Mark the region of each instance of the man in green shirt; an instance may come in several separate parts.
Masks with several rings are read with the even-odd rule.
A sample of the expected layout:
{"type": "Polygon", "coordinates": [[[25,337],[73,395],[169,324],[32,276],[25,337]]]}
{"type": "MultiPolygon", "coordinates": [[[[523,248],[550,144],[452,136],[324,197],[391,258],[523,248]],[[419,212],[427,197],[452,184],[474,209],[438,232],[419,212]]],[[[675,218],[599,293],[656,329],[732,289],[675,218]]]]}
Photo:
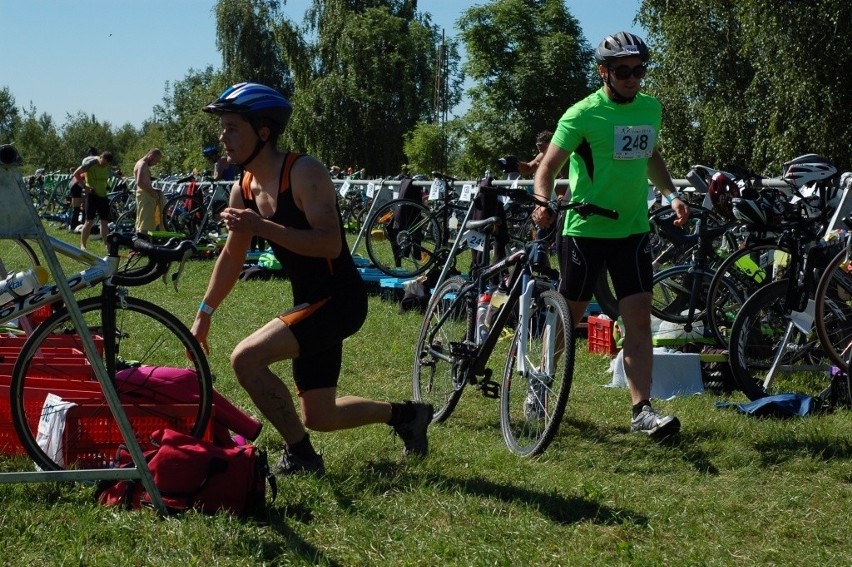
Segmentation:
{"type": "MultiPolygon", "coordinates": [[[[604,39],[596,50],[598,73],[604,83],[601,88],[569,108],[560,120],[535,176],[535,193],[541,197],[550,198],[556,174],[568,160],[572,202],[586,202],[619,212],[619,220],[593,215],[583,219],[575,211],[568,211],[562,231],[560,292],[567,298],[574,323],[581,321],[601,271],[607,268],[619,301],[619,310],[625,326],[624,365],[633,408],[631,430],[655,437],[664,437],[677,433],[681,425],[676,416],[658,414],[649,402],[652,378],[651,305],[652,272],[647,205],[648,179],[657,186],[677,214],[676,224],[683,224],[688,219],[688,208],[679,198],[657,146],[661,124],[661,105],[656,98],[639,92],[649,56],[648,48],[642,39],[628,32],[619,32],[604,39]]],[[[534,211],[534,219],[541,227],[551,225],[554,217],[545,207],[534,211]]]]}
{"type": "Polygon", "coordinates": [[[108,181],[111,171],[111,165],[113,161],[113,153],[106,151],[96,158],[86,158],[73,174],[76,178],[79,174],[85,174],[85,220],[81,236],[81,249],[86,249],[89,236],[96,216],[100,218],[100,232],[101,238],[105,238],[108,233],[109,210],[108,189],[108,181]]]}

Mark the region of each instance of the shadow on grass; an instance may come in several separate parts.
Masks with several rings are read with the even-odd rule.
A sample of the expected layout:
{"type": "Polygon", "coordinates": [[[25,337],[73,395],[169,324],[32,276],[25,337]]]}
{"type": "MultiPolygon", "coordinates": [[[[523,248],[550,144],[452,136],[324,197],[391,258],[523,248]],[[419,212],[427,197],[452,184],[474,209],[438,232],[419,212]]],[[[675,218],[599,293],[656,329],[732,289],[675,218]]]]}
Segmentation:
{"type": "MultiPolygon", "coordinates": [[[[535,510],[556,523],[565,524],[588,522],[604,525],[617,525],[625,523],[645,525],[649,522],[647,518],[632,511],[610,507],[582,497],[567,497],[552,491],[539,490],[507,484],[500,484],[481,477],[461,478],[431,473],[420,474],[413,472],[407,465],[388,461],[380,461],[367,464],[353,475],[347,477],[347,485],[352,494],[362,494],[366,492],[376,495],[414,490],[427,485],[431,490],[451,495],[460,493],[476,497],[497,499],[505,503],[535,510]]],[[[334,491],[339,505],[343,508],[351,511],[355,509],[355,498],[340,490],[339,485],[335,483],[334,491]]]]}
{"type": "Polygon", "coordinates": [[[597,445],[608,445],[612,447],[612,455],[623,454],[625,450],[634,449],[639,442],[650,452],[659,452],[659,459],[670,459],[674,451],[682,461],[687,463],[696,471],[702,474],[713,475],[719,474],[719,469],[712,461],[712,455],[699,448],[700,442],[716,436],[717,432],[705,429],[686,428],[681,430],[678,435],[658,440],[653,440],[645,438],[639,434],[628,433],[627,427],[615,427],[590,421],[583,421],[571,419],[568,423],[563,422],[559,433],[564,434],[566,427],[574,428],[574,434],[597,445]]]}
{"type": "Polygon", "coordinates": [[[262,550],[262,558],[270,561],[279,560],[283,557],[297,555],[314,565],[326,565],[335,567],[341,564],[327,556],[324,551],[309,543],[287,526],[288,522],[296,521],[307,524],[313,520],[313,512],[308,508],[302,505],[288,505],[281,508],[270,507],[263,522],[280,535],[284,541],[279,543],[270,541],[261,535],[256,536],[252,535],[247,537],[256,537],[256,547],[262,550]]]}

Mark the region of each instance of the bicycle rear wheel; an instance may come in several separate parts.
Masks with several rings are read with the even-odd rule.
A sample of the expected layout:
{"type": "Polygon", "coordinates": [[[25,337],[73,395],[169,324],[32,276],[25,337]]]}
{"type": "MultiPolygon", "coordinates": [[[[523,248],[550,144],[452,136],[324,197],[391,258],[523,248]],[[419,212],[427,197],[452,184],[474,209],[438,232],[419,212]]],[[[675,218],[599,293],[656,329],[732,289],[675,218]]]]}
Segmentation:
{"type": "Polygon", "coordinates": [[[528,323],[526,344],[521,345],[521,331],[517,329],[505,364],[500,396],[501,418],[501,428],[506,445],[512,452],[525,457],[532,457],[544,451],[557,433],[566,407],[573,378],[575,347],[575,337],[568,307],[564,297],[556,291],[548,290],[543,292],[534,299],[528,323]],[[524,372],[518,371],[518,356],[522,349],[525,353],[523,362],[526,367],[524,372]]]}
{"type": "Polygon", "coordinates": [[[788,280],[778,280],[753,293],[743,306],[732,327],[729,348],[729,362],[738,386],[750,400],[756,400],[769,395],[792,392],[820,396],[829,385],[829,361],[813,329],[805,333],[797,327],[785,308],[788,280]]]}
{"type": "MultiPolygon", "coordinates": [[[[38,466],[45,470],[58,470],[64,468],[102,468],[111,466],[118,448],[124,441],[97,379],[83,353],[83,345],[66,308],[61,308],[36,329],[21,349],[11,380],[12,420],[21,444],[38,466]],[[45,404],[48,393],[57,394],[64,400],[78,405],[67,410],[62,451],[55,447],[42,447],[39,443],[39,423],[61,417],[62,407],[45,404]]],[[[144,448],[148,447],[151,431],[167,427],[199,437],[206,431],[212,404],[212,377],[204,354],[198,342],[178,319],[158,306],[133,297],[127,297],[117,304],[114,336],[104,336],[103,310],[101,297],[79,301],[79,307],[87,327],[102,349],[102,361],[118,393],[137,440],[144,448]],[[175,369],[164,373],[161,368],[175,369]]]]}
{"type": "Polygon", "coordinates": [[[413,383],[414,400],[431,403],[434,408],[433,422],[444,422],[456,407],[465,385],[464,368],[470,357],[465,355],[474,347],[475,303],[475,293],[472,287],[462,298],[459,294],[465,282],[461,277],[450,277],[434,293],[425,314],[415,352],[413,383]]]}
{"type": "Polygon", "coordinates": [[[369,258],[378,269],[392,277],[410,278],[423,273],[436,262],[436,252],[443,244],[441,229],[428,207],[418,202],[405,199],[398,199],[389,202],[377,209],[368,220],[365,232],[366,247],[369,258]]]}

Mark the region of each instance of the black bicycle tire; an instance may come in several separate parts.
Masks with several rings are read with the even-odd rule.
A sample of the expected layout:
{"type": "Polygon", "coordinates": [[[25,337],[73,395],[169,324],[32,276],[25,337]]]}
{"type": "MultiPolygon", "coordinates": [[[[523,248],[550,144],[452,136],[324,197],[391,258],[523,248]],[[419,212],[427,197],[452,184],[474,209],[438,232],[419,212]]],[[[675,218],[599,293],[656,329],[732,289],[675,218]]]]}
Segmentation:
{"type": "MultiPolygon", "coordinates": [[[[200,438],[207,428],[212,409],[212,377],[206,357],[199,343],[184,324],[173,315],[155,304],[133,297],[125,297],[117,307],[116,322],[131,313],[140,315],[144,325],[134,318],[134,323],[116,334],[119,341],[115,351],[122,353],[120,346],[127,346],[123,352],[129,354],[145,353],[161,355],[156,361],[180,359],[189,360],[189,370],[194,371],[196,377],[190,393],[198,398],[187,410],[195,414],[184,416],[184,429],[175,424],[169,425],[200,438]],[[157,340],[137,351],[124,344],[133,334],[157,332],[157,340]],[[162,333],[170,333],[177,341],[164,346],[162,333]],[[170,347],[183,348],[183,352],[168,352],[170,347]]],[[[36,358],[36,354],[47,346],[48,339],[61,336],[71,337],[70,341],[79,341],[79,336],[54,332],[64,330],[73,325],[67,307],[58,310],[36,329],[22,347],[11,376],[10,390],[12,420],[19,440],[27,453],[42,470],[59,470],[63,468],[40,447],[36,439],[38,422],[43,413],[38,402],[43,400],[42,381],[36,377],[45,370],[34,368],[32,378],[27,378],[34,358],[47,368],[53,368],[57,375],[67,374],[65,369],[44,358],[36,358]],[[36,404],[31,402],[36,394],[36,404]]],[[[71,400],[79,402],[86,400],[103,411],[103,419],[113,418],[98,386],[93,390],[92,376],[66,376],[62,377],[62,389],[72,393],[71,400]]],[[[167,413],[162,396],[153,404],[149,395],[133,398],[134,393],[151,386],[139,384],[125,389],[126,397],[122,398],[122,404],[139,416],[140,422],[156,417],[161,417],[167,413]]],[[[92,297],[78,302],[83,319],[95,312],[97,321],[102,309],[102,297],[92,297]]],[[[140,358],[136,361],[142,364],[145,369],[153,360],[140,358]]],[[[107,460],[114,456],[117,447],[112,447],[110,455],[104,454],[102,458],[107,460]]],[[[108,463],[100,463],[99,468],[108,463]]],[[[81,342],[76,348],[82,348],[81,342]]]]}
{"type": "Polygon", "coordinates": [[[178,195],[171,198],[166,202],[163,213],[164,226],[167,231],[183,234],[185,238],[194,239],[198,233],[200,226],[200,222],[203,217],[204,211],[204,204],[203,197],[197,192],[193,196],[182,195],[178,195]],[[192,202],[189,207],[185,206],[187,201],[192,202]]]}
{"type": "MultiPolygon", "coordinates": [[[[700,277],[707,283],[701,287],[705,290],[712,278],[713,272],[708,270],[698,269],[691,265],[680,265],[671,267],[656,273],[653,279],[651,312],[653,316],[664,321],[680,324],[688,323],[688,316],[681,314],[683,309],[678,310],[678,307],[686,308],[693,293],[694,284],[690,282],[680,283],[676,282],[667,286],[662,283],[672,280],[677,276],[692,277],[700,277]],[[667,304],[665,310],[660,308],[657,299],[661,289],[663,290],[670,289],[679,294],[677,298],[678,302],[673,301],[667,304]]],[[[707,295],[696,298],[696,310],[692,322],[704,320],[707,307],[707,295]]]]}
{"type": "Polygon", "coordinates": [[[817,333],[824,349],[831,360],[844,372],[848,373],[850,352],[852,352],[852,298],[846,296],[852,289],[852,274],[847,266],[842,265],[847,262],[848,251],[844,248],[829,262],[819,281],[815,294],[815,324],[817,333]],[[826,308],[829,303],[826,298],[831,287],[831,309],[826,308]],[[843,348],[837,349],[838,345],[842,344],[843,348]]]}
{"type": "Polygon", "coordinates": [[[760,243],[737,250],[730,255],[717,267],[709,285],[707,295],[708,307],[706,324],[719,345],[727,346],[728,336],[723,332],[723,328],[731,329],[723,325],[733,321],[724,321],[719,317],[724,313],[734,313],[729,310],[723,309],[719,304],[719,288],[724,278],[734,284],[739,292],[738,296],[740,300],[739,308],[753,292],[771,281],[757,282],[752,275],[750,280],[760,285],[752,287],[746,287],[747,281],[736,272],[732,277],[729,273],[743,257],[774,248],[778,250],[790,252],[775,243],[760,243]]]}
{"type": "MultiPolygon", "coordinates": [[[[785,312],[785,298],[789,281],[782,279],[771,283],[752,294],[745,303],[734,321],[729,344],[729,363],[738,388],[751,400],[757,400],[770,395],[791,391],[789,381],[781,384],[777,381],[768,389],[763,386],[761,374],[775,355],[778,348],[774,333],[784,333],[790,321],[790,315],[785,312]]],[[[817,396],[829,383],[827,363],[824,370],[820,364],[816,370],[810,370],[811,365],[801,365],[802,372],[812,372],[818,386],[804,388],[796,382],[794,392],[817,396]]],[[[794,339],[790,344],[800,347],[789,351],[797,355],[810,356],[814,354],[826,356],[819,344],[819,349],[812,348],[815,341],[809,340],[795,327],[792,332],[794,339]]],[[[781,365],[785,368],[792,366],[786,358],[781,365]]]]}
{"type": "Polygon", "coordinates": [[[135,232],[136,218],[136,211],[135,208],[123,212],[114,223],[113,232],[117,232],[128,233],[135,232]]]}
{"type": "Polygon", "coordinates": [[[27,270],[37,266],[41,265],[38,255],[35,250],[26,240],[17,238],[4,239],[4,243],[0,248],[0,266],[2,266],[2,270],[0,270],[0,278],[4,279],[13,273],[27,270]],[[6,251],[5,246],[7,245],[12,246],[19,250],[12,252],[6,251]]]}
{"type": "MultiPolygon", "coordinates": [[[[551,411],[543,410],[546,417],[543,428],[534,427],[536,433],[529,444],[521,445],[517,431],[526,432],[533,421],[524,417],[520,420],[512,420],[512,402],[517,396],[513,397],[512,392],[513,378],[516,366],[517,343],[520,337],[519,328],[515,333],[504,368],[500,397],[501,419],[501,429],[505,443],[510,451],[520,456],[531,457],[539,455],[549,446],[559,429],[567,404],[573,379],[576,339],[568,305],[563,296],[554,290],[545,290],[535,300],[536,307],[554,308],[562,322],[564,367],[561,372],[562,376],[551,411]],[[513,425],[518,421],[523,421],[518,431],[513,425]]],[[[523,388],[526,393],[529,387],[524,380],[523,388]]],[[[525,415],[526,408],[521,408],[521,416],[525,415]]],[[[536,317],[534,312],[530,317],[536,317]]]]}
{"type": "MultiPolygon", "coordinates": [[[[413,378],[413,396],[416,401],[432,403],[434,409],[433,422],[437,423],[445,421],[453,412],[461,396],[466,383],[454,384],[453,367],[449,365],[449,374],[445,377],[448,382],[437,396],[431,396],[431,389],[435,384],[427,386],[422,372],[423,368],[435,364],[448,365],[445,361],[430,356],[424,342],[432,329],[430,322],[436,318],[441,319],[442,310],[446,305],[444,298],[451,294],[455,297],[466,283],[462,277],[453,276],[444,281],[435,291],[425,312],[415,351],[413,378]]],[[[460,337],[452,336],[453,342],[471,342],[473,338],[475,319],[475,309],[474,292],[472,287],[469,296],[456,303],[465,311],[461,314],[464,336],[460,337]]],[[[434,370],[438,367],[433,365],[432,378],[436,375],[434,370]]]]}
{"type": "Polygon", "coordinates": [[[365,242],[368,256],[375,267],[389,276],[403,278],[412,278],[425,272],[435,264],[443,244],[442,232],[433,212],[426,206],[419,202],[405,199],[396,199],[382,205],[369,217],[365,231],[365,242]],[[424,222],[418,223],[422,228],[412,237],[410,230],[404,229],[397,234],[393,233],[388,225],[401,208],[416,212],[418,218],[425,218],[424,222]],[[429,241],[433,246],[431,250],[422,244],[429,241]],[[403,261],[412,263],[410,267],[403,267],[403,261]],[[391,263],[400,263],[400,266],[390,266],[391,263]],[[405,248],[399,249],[400,241],[405,248]],[[424,235],[430,235],[431,238],[427,240],[424,235]]]}

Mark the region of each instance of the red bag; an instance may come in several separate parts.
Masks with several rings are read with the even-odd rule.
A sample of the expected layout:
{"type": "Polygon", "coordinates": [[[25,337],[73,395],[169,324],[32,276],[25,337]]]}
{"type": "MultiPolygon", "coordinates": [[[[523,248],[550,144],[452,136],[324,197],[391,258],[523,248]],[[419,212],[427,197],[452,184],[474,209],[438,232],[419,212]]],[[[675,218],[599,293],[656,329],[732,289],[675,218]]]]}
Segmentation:
{"type": "MultiPolygon", "coordinates": [[[[158,447],[145,455],[154,481],[167,508],[175,514],[192,508],[211,515],[223,510],[243,518],[262,511],[266,503],[266,482],[270,484],[273,501],[277,495],[275,477],[270,472],[265,452],[252,445],[224,448],[169,429],[161,429],[151,434],[152,443],[158,447]]],[[[130,509],[152,504],[140,480],[130,480],[101,482],[95,498],[104,505],[122,505],[130,509]]],[[[129,460],[123,455],[123,461],[129,460]]]]}

